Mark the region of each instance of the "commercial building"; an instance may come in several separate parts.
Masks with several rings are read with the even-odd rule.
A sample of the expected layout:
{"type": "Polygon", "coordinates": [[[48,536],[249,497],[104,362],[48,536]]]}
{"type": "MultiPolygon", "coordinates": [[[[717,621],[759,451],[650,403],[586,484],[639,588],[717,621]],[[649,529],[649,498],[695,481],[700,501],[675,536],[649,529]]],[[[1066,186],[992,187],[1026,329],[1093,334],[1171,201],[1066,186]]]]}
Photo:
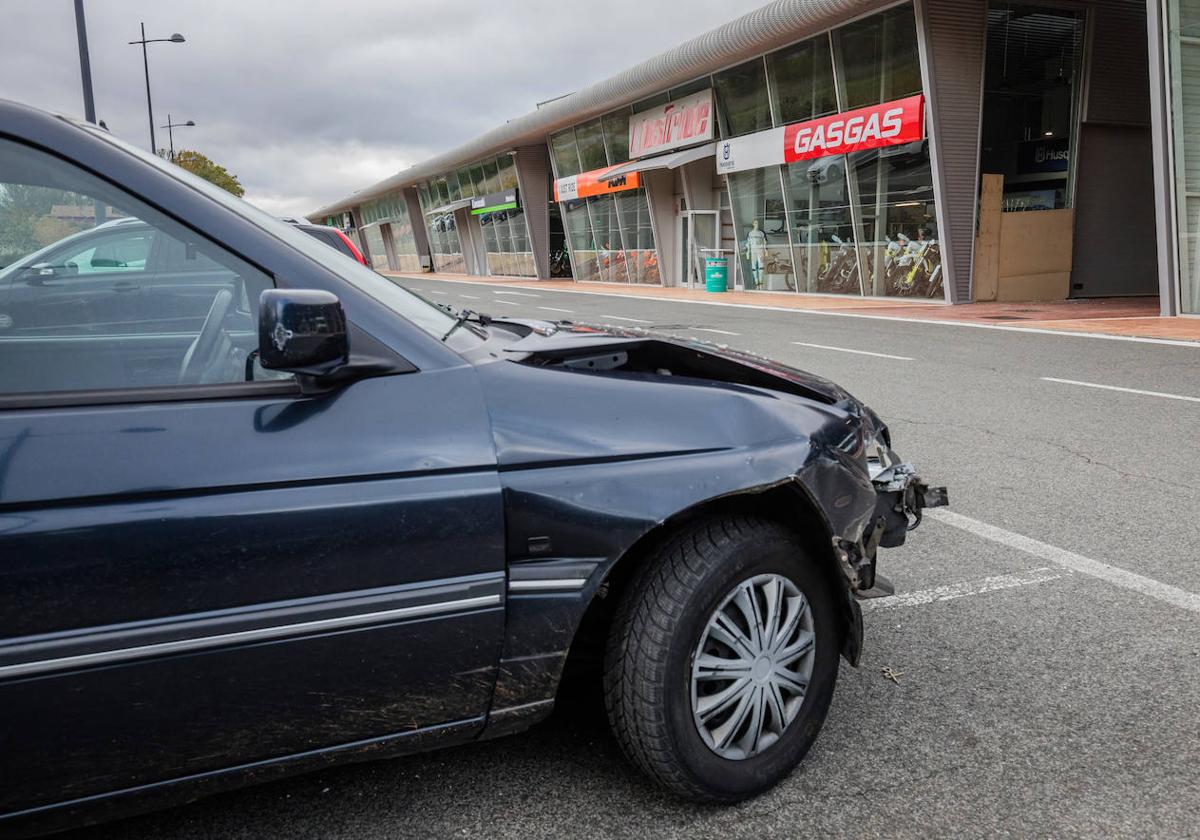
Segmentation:
{"type": "Polygon", "coordinates": [[[722,251],[730,260],[730,282],[745,290],[921,298],[957,303],[975,300],[1044,300],[1122,295],[1155,295],[1164,315],[1200,313],[1200,0],[1050,0],[1040,3],[975,0],[779,0],[609,78],[561,98],[309,215],[312,220],[351,228],[378,268],[551,278],[569,276],[580,282],[689,286],[703,282],[703,257],[722,251]]]}

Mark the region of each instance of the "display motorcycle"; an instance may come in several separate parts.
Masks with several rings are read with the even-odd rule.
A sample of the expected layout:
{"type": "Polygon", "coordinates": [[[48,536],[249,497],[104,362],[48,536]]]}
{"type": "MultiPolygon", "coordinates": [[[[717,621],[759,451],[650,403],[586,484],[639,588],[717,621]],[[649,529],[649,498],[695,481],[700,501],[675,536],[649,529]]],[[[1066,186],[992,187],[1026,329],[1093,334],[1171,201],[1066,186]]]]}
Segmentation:
{"type": "Polygon", "coordinates": [[[842,240],[835,233],[830,238],[837,248],[824,264],[817,278],[817,290],[821,292],[844,293],[852,290],[858,285],[859,269],[857,258],[853,244],[842,240]]]}

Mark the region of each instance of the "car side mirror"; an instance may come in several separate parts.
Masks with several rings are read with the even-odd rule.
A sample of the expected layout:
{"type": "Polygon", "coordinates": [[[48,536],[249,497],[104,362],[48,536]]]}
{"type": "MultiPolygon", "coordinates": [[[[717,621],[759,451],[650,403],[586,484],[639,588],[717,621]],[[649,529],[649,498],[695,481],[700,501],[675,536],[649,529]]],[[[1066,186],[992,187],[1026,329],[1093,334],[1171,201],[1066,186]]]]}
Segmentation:
{"type": "Polygon", "coordinates": [[[259,305],[259,363],[266,369],[286,371],[306,376],[322,376],[348,364],[350,351],[345,314],[336,295],[322,290],[268,289],[261,293],[259,305]]]}

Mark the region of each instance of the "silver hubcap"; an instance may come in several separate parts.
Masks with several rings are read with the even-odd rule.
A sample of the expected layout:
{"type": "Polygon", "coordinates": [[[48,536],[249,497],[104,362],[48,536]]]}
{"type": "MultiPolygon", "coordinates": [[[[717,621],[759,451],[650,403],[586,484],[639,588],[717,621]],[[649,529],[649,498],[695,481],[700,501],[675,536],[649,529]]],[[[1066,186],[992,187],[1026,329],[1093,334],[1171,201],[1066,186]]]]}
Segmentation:
{"type": "Polygon", "coordinates": [[[766,574],[752,577],[736,585],[710,617],[693,656],[691,686],[693,718],[700,734],[710,749],[725,759],[741,760],[755,756],[776,743],[801,709],[812,673],[815,656],[815,637],[813,621],[806,599],[795,584],[781,575],[766,574]]]}

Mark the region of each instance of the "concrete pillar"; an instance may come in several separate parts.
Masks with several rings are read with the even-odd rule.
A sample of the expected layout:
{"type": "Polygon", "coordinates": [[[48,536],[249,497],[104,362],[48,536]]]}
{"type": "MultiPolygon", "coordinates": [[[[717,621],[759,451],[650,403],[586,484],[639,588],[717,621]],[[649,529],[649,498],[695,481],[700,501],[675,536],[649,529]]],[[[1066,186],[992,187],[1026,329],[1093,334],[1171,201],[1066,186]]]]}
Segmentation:
{"type": "Polygon", "coordinates": [[[640,174],[647,197],[663,286],[673,285],[676,274],[676,212],[674,188],[674,172],[670,170],[654,170],[640,174]]]}
{"type": "Polygon", "coordinates": [[[402,192],[413,231],[418,257],[423,269],[427,271],[433,271],[432,257],[426,225],[426,221],[421,208],[416,187],[407,187],[402,192]]]}
{"type": "Polygon", "coordinates": [[[549,204],[551,189],[551,167],[548,147],[544,143],[516,148],[515,161],[521,204],[529,233],[537,279],[550,279],[549,204]]]}

